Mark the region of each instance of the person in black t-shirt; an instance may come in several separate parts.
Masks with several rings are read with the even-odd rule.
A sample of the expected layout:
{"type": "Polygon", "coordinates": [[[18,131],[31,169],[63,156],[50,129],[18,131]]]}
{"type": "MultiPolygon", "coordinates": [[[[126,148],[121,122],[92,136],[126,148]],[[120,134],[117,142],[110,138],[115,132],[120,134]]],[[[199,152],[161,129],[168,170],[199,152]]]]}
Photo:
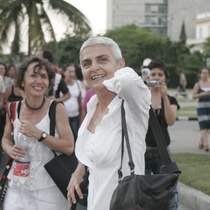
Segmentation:
{"type": "MultiPolygon", "coordinates": [[[[159,59],[153,59],[148,66],[150,73],[149,80],[153,80],[161,82],[159,86],[150,87],[151,95],[151,105],[157,116],[157,118],[160,124],[169,155],[170,155],[170,151],[169,147],[170,143],[170,138],[168,130],[168,126],[172,126],[175,122],[177,117],[177,112],[180,107],[175,97],[168,95],[167,90],[167,84],[166,84],[169,80],[169,74],[166,68],[166,65],[164,61],[159,59]]],[[[156,143],[150,125],[146,137],[147,151],[145,155],[146,160],[145,163],[146,169],[144,174],[160,174],[160,167],[163,165],[162,160],[157,158],[158,152],[156,143]],[[147,154],[149,150],[152,151],[149,156],[154,158],[153,159],[147,160],[148,155],[147,154]],[[153,164],[150,163],[154,160],[153,164]],[[155,149],[157,152],[156,154],[155,149]]],[[[174,197],[169,201],[168,210],[178,210],[178,194],[177,189],[174,192],[174,197]]]]}

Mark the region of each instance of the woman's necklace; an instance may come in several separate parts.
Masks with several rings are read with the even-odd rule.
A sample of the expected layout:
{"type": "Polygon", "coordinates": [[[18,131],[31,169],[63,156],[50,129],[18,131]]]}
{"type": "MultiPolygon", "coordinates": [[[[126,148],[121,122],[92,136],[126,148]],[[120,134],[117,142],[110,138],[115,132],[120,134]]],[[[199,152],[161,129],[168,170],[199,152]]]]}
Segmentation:
{"type": "Polygon", "coordinates": [[[35,107],[32,107],[28,104],[26,98],[25,101],[26,107],[32,110],[40,110],[43,106],[45,102],[45,97],[43,97],[43,99],[42,103],[39,107],[33,108],[35,107]]]}

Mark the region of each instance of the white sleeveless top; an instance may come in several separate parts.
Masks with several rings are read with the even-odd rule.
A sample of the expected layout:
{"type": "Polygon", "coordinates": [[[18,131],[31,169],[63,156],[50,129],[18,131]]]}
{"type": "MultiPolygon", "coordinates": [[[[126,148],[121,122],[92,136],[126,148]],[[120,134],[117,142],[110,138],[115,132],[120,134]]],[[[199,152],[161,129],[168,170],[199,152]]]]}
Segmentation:
{"type": "MultiPolygon", "coordinates": [[[[31,163],[30,174],[28,179],[23,185],[24,188],[30,190],[34,190],[47,188],[56,185],[48,174],[44,167],[44,165],[54,157],[54,155],[51,149],[41,142],[34,138],[30,138],[30,149],[29,153],[31,158],[31,163]]],[[[48,116],[49,108],[46,114],[42,119],[36,126],[36,127],[45,132],[49,133],[49,126],[50,122],[49,115],[48,116]]],[[[18,118],[17,109],[16,111],[16,117],[14,123],[14,140],[16,143],[19,132],[19,130],[20,122],[18,118]]],[[[13,180],[13,172],[14,164],[13,164],[8,176],[9,179],[13,180]]],[[[57,131],[56,129],[55,132],[55,136],[58,136],[57,131]]],[[[17,106],[20,102],[17,102],[17,106]]]]}

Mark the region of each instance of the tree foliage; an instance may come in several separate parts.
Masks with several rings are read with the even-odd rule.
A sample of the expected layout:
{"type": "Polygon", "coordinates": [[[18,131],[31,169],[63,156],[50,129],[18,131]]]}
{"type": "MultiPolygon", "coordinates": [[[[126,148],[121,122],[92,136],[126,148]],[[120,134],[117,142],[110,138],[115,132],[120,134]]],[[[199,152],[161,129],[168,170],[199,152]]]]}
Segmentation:
{"type": "Polygon", "coordinates": [[[72,63],[74,63],[76,67],[77,66],[79,65],[79,54],[80,48],[83,43],[88,37],[72,36],[67,36],[67,37],[63,39],[58,43],[59,49],[59,66],[62,67],[67,64],[72,63]]]}
{"type": "MultiPolygon", "coordinates": [[[[88,21],[84,15],[77,9],[72,5],[63,0],[14,0],[0,0],[0,51],[5,45],[9,44],[9,38],[13,39],[12,40],[11,49],[11,55],[19,55],[22,44],[26,40],[22,40],[22,36],[27,37],[28,43],[28,55],[32,54],[36,51],[44,48],[47,42],[46,39],[47,37],[51,40],[54,45],[54,51],[56,51],[57,47],[55,32],[51,18],[52,14],[56,13],[62,16],[62,20],[68,19],[66,27],[70,32],[72,34],[80,34],[80,35],[89,33],[91,29],[88,21]],[[26,22],[26,30],[22,27],[26,22]],[[11,35],[14,30],[14,35],[12,38],[11,35]]],[[[64,20],[64,24],[66,24],[64,20]]]]}
{"type": "Polygon", "coordinates": [[[186,44],[187,36],[186,35],[185,24],[183,21],[180,34],[179,38],[181,43],[186,44]]]}
{"type": "Polygon", "coordinates": [[[162,39],[160,35],[156,34],[150,32],[145,29],[142,29],[135,25],[128,25],[123,27],[112,30],[106,31],[108,32],[104,35],[114,39],[119,45],[121,49],[127,65],[132,67],[138,71],[139,71],[141,65],[145,57],[155,57],[158,53],[159,55],[161,50],[160,48],[162,41],[162,39]]]}
{"type": "Polygon", "coordinates": [[[158,58],[162,59],[166,61],[171,78],[170,82],[169,87],[174,87],[178,84],[179,76],[179,72],[185,73],[190,80],[188,83],[188,87],[192,87],[195,81],[197,81],[197,74],[203,65],[202,54],[198,52],[194,53],[190,53],[190,48],[186,47],[185,43],[182,41],[177,41],[179,42],[172,41],[167,38],[163,38],[158,34],[153,33],[146,30],[135,25],[128,25],[117,29],[106,31],[108,32],[104,35],[114,39],[119,45],[121,49],[127,65],[133,67],[140,75],[140,70],[142,63],[145,58],[152,58],[150,59],[158,58]]]}
{"type": "Polygon", "coordinates": [[[209,61],[210,57],[210,37],[206,38],[206,39],[204,43],[203,48],[204,59],[205,67],[206,65],[209,69],[210,67],[210,66],[207,62],[207,58],[209,61]]]}

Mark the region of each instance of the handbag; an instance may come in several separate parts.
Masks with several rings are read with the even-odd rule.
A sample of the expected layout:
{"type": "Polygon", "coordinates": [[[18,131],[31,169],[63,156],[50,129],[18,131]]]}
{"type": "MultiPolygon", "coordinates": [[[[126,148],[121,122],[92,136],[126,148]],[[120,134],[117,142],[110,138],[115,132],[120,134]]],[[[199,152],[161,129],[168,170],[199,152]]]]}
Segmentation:
{"type": "Polygon", "coordinates": [[[164,164],[161,168],[160,174],[148,175],[138,175],[134,174],[135,169],[135,165],[133,161],[132,156],[129,140],[126,122],[124,106],[123,107],[124,101],[122,101],[121,111],[122,125],[122,142],[121,161],[121,165],[119,171],[118,170],[119,183],[113,193],[110,204],[110,210],[167,210],[167,203],[173,196],[173,192],[177,184],[178,178],[181,172],[175,162],[172,162],[168,154],[162,132],[156,117],[151,107],[150,110],[150,118],[149,122],[155,135],[157,146],[164,164]],[[128,164],[130,169],[130,175],[123,178],[122,169],[122,161],[124,149],[124,136],[126,144],[129,158],[128,164]]]}
{"type": "MultiPolygon", "coordinates": [[[[54,150],[52,150],[54,154],[54,158],[44,165],[44,167],[50,176],[57,186],[64,196],[66,199],[67,197],[67,187],[72,174],[75,170],[77,166],[78,162],[74,152],[69,156],[64,154],[59,155],[58,156],[54,150]]],[[[55,126],[56,108],[57,102],[53,101],[50,107],[49,113],[50,123],[50,135],[54,136],[55,132],[55,126]]]]}
{"type": "Polygon", "coordinates": [[[145,169],[148,170],[156,168],[159,164],[160,160],[160,157],[159,152],[157,148],[158,147],[148,147],[146,148],[145,157],[145,169]]]}
{"type": "Polygon", "coordinates": [[[71,154],[71,156],[68,156],[64,154],[58,155],[53,151],[55,156],[54,158],[44,165],[44,167],[50,176],[57,186],[64,196],[66,199],[67,197],[67,187],[72,174],[76,168],[77,166],[77,161],[76,157],[74,153],[71,154]]]}

